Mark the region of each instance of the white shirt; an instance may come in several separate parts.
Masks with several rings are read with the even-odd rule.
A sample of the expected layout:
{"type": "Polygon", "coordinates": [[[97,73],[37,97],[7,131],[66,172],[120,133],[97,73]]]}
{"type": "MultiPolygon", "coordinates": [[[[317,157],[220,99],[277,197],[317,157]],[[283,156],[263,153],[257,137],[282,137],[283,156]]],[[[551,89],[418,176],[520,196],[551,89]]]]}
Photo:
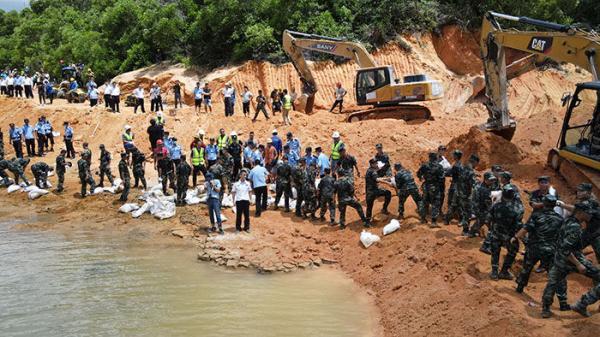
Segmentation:
{"type": "Polygon", "coordinates": [[[223,89],[223,93],[224,97],[229,97],[229,98],[233,96],[234,91],[233,87],[229,87],[231,88],[225,88],[223,89]]]}
{"type": "Polygon", "coordinates": [[[246,180],[242,182],[238,180],[238,181],[233,184],[232,193],[233,193],[235,194],[235,198],[234,202],[246,200],[247,201],[251,200],[250,199],[250,192],[252,189],[250,182],[246,180]]]}
{"type": "Polygon", "coordinates": [[[104,95],[111,95],[113,91],[113,87],[109,84],[110,85],[106,85],[104,89],[104,95]]]}
{"type": "Polygon", "coordinates": [[[342,100],[345,94],[346,94],[346,90],[345,89],[340,87],[341,88],[336,88],[335,92],[336,94],[336,100],[342,100]]]}
{"type": "Polygon", "coordinates": [[[7,81],[7,85],[9,85],[9,86],[14,84],[14,78],[12,77],[8,77],[7,81]]]}
{"type": "Polygon", "coordinates": [[[120,94],[120,88],[117,84],[116,86],[112,87],[111,94],[113,96],[119,96],[120,94]]]}
{"type": "Polygon", "coordinates": [[[133,91],[134,96],[139,99],[143,99],[144,97],[144,89],[142,88],[138,88],[133,91]]]}
{"type": "Polygon", "coordinates": [[[243,97],[242,101],[245,103],[250,102],[250,101],[253,96],[253,95],[250,91],[246,91],[243,93],[243,97]]]}
{"type": "Polygon", "coordinates": [[[29,77],[25,77],[24,80],[24,85],[27,86],[31,86],[32,84],[32,79],[29,77]]]}
{"type": "Polygon", "coordinates": [[[155,99],[162,94],[161,93],[160,87],[153,87],[150,91],[151,99],[155,99]]]}

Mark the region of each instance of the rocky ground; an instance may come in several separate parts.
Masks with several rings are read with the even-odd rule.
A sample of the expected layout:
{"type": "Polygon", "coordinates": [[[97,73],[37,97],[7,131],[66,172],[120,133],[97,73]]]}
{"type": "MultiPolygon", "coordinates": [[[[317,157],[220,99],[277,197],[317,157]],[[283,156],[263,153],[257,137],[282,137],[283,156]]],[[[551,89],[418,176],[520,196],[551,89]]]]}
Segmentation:
{"type": "MultiPolygon", "coordinates": [[[[118,212],[117,197],[108,194],[79,199],[76,169],[67,173],[67,192],[60,195],[51,194],[30,202],[24,193],[8,195],[0,190],[0,217],[28,218],[35,213],[40,221],[22,226],[58,230],[67,233],[73,228],[86,227],[146,236],[173,235],[195,243],[199,258],[231,268],[255,268],[261,272],[289,271],[331,264],[344,271],[373,297],[380,312],[380,325],[385,336],[596,336],[600,322],[596,307],[592,318],[582,319],[575,313],[559,313],[551,320],[540,319],[540,301],[546,274],[535,274],[524,294],[514,293],[514,281],[489,281],[490,257],[477,251],[481,240],[463,238],[456,224],[433,230],[419,223],[412,202],[407,203],[407,219],[401,222],[401,229],[366,250],[358,240],[362,227],[353,211],[349,210],[349,226],[344,232],[323,223],[299,219],[288,213],[269,211],[259,218],[252,218],[252,233],[234,234],[232,221],[234,214],[227,209],[226,236],[206,236],[207,210],[203,205],[178,208],[176,218],[161,222],[144,214],[140,220],[118,212]]],[[[222,127],[229,131],[236,130],[243,140],[253,130],[261,143],[276,126],[282,135],[289,130],[302,140],[302,146],[329,146],[332,131],[339,130],[351,153],[356,156],[363,174],[376,143],[382,143],[394,162],[399,161],[414,171],[429,151],[442,144],[480,155],[483,161],[477,171],[483,172],[493,164],[501,164],[513,173],[516,183],[522,191],[535,189],[537,175],[550,175],[561,196],[572,199],[572,191],[561,178],[545,167],[546,153],[556,142],[564,113],[559,101],[564,91],[572,90],[576,82],[588,79],[589,75],[570,67],[559,70],[534,71],[511,81],[509,92],[512,112],[519,126],[511,143],[472,127],[484,122],[488,115],[479,98],[470,98],[481,80],[475,35],[448,26],[440,36],[406,36],[402,47],[393,43],[374,54],[378,63],[394,65],[398,74],[425,72],[444,82],[446,94],[444,99],[428,103],[435,120],[423,121],[372,120],[352,124],[343,122],[344,116],[325,112],[336,81],[351,89],[356,67],[352,62],[340,65],[329,62],[313,64],[320,89],[317,99],[318,113],[309,116],[293,111],[293,127],[283,127],[278,119],[253,123],[241,115],[241,106],[233,118],[224,119],[219,97],[215,94],[215,111],[211,114],[196,114],[190,106],[174,111],[168,107],[167,127],[186,146],[200,127],[213,136],[222,127]]],[[[132,108],[124,108],[122,114],[114,114],[99,108],[91,110],[83,105],[70,105],[59,101],[56,105],[41,107],[29,102],[0,98],[0,123],[5,133],[9,122],[46,115],[58,129],[64,120],[72,121],[75,129],[75,145],[78,150],[84,141],[89,142],[97,155],[98,144],[104,143],[115,157],[121,148],[120,135],[125,124],[132,124],[138,146],[148,151],[145,131],[150,115],[133,115],[132,108]]],[[[177,79],[185,83],[187,92],[196,80],[209,80],[214,90],[230,80],[238,90],[247,83],[253,91],[300,85],[291,65],[277,66],[266,63],[248,63],[211,72],[191,72],[180,67],[158,66],[119,76],[124,91],[139,82],[146,84],[156,80],[166,89],[177,79]]],[[[589,281],[573,274],[569,279],[569,297],[574,300],[591,285],[589,281]]],[[[378,214],[381,205],[377,202],[373,233],[381,235],[382,227],[394,217],[378,214]]],[[[357,177],[357,190],[362,201],[365,181],[357,177]]],[[[147,177],[156,182],[155,172],[148,165],[147,177]]],[[[43,160],[54,162],[54,153],[43,160]]],[[[397,201],[395,197],[390,208],[396,210],[397,201]]],[[[518,272],[520,265],[517,261],[512,272],[518,272]]]]}

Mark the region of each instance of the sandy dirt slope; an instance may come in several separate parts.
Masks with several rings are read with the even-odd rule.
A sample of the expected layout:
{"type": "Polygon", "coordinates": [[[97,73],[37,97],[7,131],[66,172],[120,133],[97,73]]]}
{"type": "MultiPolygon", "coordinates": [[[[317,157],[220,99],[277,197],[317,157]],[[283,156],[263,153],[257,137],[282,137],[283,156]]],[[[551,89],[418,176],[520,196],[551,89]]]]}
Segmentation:
{"type": "MultiPolygon", "coordinates": [[[[217,250],[244,260],[260,268],[291,270],[328,261],[336,264],[372,295],[379,308],[382,334],[386,336],[597,336],[600,316],[594,307],[594,317],[583,320],[573,313],[557,313],[557,319],[541,320],[538,312],[546,274],[535,274],[524,296],[513,292],[514,283],[508,281],[492,282],[487,278],[490,268],[489,257],[478,252],[479,240],[461,238],[459,228],[453,225],[437,230],[418,224],[413,203],[408,201],[408,218],[400,230],[369,249],[364,249],[357,240],[362,227],[353,211],[348,211],[350,227],[341,232],[324,224],[303,221],[287,214],[271,211],[253,222],[253,234],[236,237],[231,231],[231,220],[226,227],[228,232],[224,239],[207,240],[204,234],[195,234],[201,253],[217,250]]],[[[471,84],[479,69],[474,39],[452,29],[445,29],[441,36],[405,37],[411,46],[412,53],[392,44],[375,53],[378,62],[395,65],[398,74],[425,72],[445,83],[446,98],[430,103],[434,120],[422,121],[375,120],[349,124],[342,122],[345,116],[328,113],[321,109],[313,116],[292,112],[293,127],[281,127],[279,116],[266,122],[262,116],[256,124],[242,116],[240,106],[233,118],[224,119],[222,106],[217,96],[214,113],[196,115],[190,106],[178,110],[174,116],[167,115],[167,127],[187,146],[198,128],[204,128],[208,135],[216,135],[218,129],[235,130],[245,139],[249,131],[254,131],[261,143],[274,127],[282,134],[290,130],[300,138],[304,147],[322,145],[329,149],[331,131],[339,130],[351,153],[356,156],[363,174],[376,143],[381,142],[394,162],[399,161],[415,171],[427,152],[443,144],[477,153],[485,160],[478,169],[481,173],[494,163],[502,164],[514,173],[516,184],[523,190],[533,190],[538,174],[553,175],[555,187],[569,200],[572,196],[564,182],[544,166],[547,152],[556,142],[564,111],[560,105],[561,93],[574,89],[574,83],[590,78],[568,66],[563,70],[534,71],[510,82],[510,107],[519,125],[512,144],[472,128],[488,119],[482,102],[468,100],[472,93],[471,84]]],[[[1,201],[11,207],[1,215],[23,217],[30,213],[54,214],[56,222],[31,225],[68,230],[74,226],[91,226],[95,228],[148,234],[176,232],[191,239],[193,228],[207,226],[205,207],[187,207],[179,209],[177,219],[161,222],[145,218],[138,221],[117,213],[116,197],[106,195],[81,201],[74,196],[79,189],[74,169],[68,173],[68,192],[60,196],[51,194],[34,202],[25,201],[25,195],[10,196],[0,192],[1,201]]],[[[116,157],[121,148],[119,136],[125,124],[132,124],[138,146],[148,152],[145,130],[151,115],[134,115],[130,107],[120,115],[58,101],[56,105],[40,108],[28,102],[0,98],[0,124],[5,132],[9,122],[46,115],[58,129],[63,120],[72,120],[75,130],[75,146],[79,149],[83,141],[90,142],[97,156],[97,145],[104,142],[116,157]]],[[[276,66],[267,63],[249,62],[242,65],[221,69],[211,73],[192,72],[179,66],[144,69],[118,77],[124,88],[132,88],[139,82],[148,84],[155,80],[165,87],[177,78],[185,83],[186,91],[197,80],[210,79],[210,86],[217,90],[227,81],[232,81],[238,90],[246,83],[253,90],[300,86],[291,65],[276,66]]],[[[330,61],[313,65],[320,88],[317,101],[319,107],[330,105],[334,82],[341,81],[350,92],[356,67],[353,63],[336,65],[330,61]]],[[[569,295],[573,301],[591,284],[579,276],[570,276],[569,295]]],[[[389,218],[376,213],[374,232],[379,234],[389,218]]],[[[357,192],[363,201],[364,179],[357,178],[357,192]]],[[[156,175],[149,166],[146,175],[156,182],[156,175]]],[[[394,199],[390,209],[395,210],[398,202],[394,199]]],[[[54,161],[55,154],[51,154],[46,161],[54,161]]],[[[378,212],[381,206],[379,201],[374,208],[378,212]]],[[[224,212],[232,220],[231,211],[224,212]]]]}

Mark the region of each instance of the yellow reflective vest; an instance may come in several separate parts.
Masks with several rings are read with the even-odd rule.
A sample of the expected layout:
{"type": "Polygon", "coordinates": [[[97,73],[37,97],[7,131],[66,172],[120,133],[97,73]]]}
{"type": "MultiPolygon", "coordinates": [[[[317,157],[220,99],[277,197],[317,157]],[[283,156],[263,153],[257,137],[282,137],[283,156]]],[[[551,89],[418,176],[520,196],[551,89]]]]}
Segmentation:
{"type": "Polygon", "coordinates": [[[194,147],[192,150],[192,157],[191,155],[192,164],[193,166],[197,166],[204,165],[204,148],[200,147],[201,148],[194,147]]]}
{"type": "Polygon", "coordinates": [[[339,160],[340,158],[340,154],[339,152],[340,148],[343,144],[342,140],[338,142],[333,144],[332,148],[331,155],[332,160],[339,160]]]}

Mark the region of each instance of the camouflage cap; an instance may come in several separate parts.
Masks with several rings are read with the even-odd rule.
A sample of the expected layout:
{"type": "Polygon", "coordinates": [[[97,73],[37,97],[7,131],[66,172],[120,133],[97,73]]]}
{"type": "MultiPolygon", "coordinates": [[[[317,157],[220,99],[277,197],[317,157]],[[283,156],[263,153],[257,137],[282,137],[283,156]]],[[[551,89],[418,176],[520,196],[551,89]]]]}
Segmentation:
{"type": "Polygon", "coordinates": [[[470,159],[469,157],[469,161],[475,162],[479,162],[480,160],[479,156],[475,154],[471,154],[470,159]]]}
{"type": "Polygon", "coordinates": [[[494,172],[498,172],[503,171],[502,166],[498,164],[494,164],[496,165],[492,165],[491,170],[494,172]]]}
{"type": "Polygon", "coordinates": [[[548,183],[550,181],[550,177],[548,176],[539,176],[537,180],[539,181],[537,182],[543,182],[548,183]]]}
{"type": "Polygon", "coordinates": [[[578,191],[592,191],[592,184],[588,183],[582,183],[578,185],[577,188],[578,191]]]}
{"type": "Polygon", "coordinates": [[[509,171],[503,171],[500,175],[501,177],[508,180],[512,179],[512,173],[509,171]]]}
{"type": "Polygon", "coordinates": [[[453,156],[458,157],[462,157],[463,153],[461,150],[456,149],[456,150],[453,151],[453,156]]]}
{"type": "Polygon", "coordinates": [[[489,172],[485,172],[483,176],[485,180],[495,180],[497,179],[494,175],[493,173],[488,171],[489,172]]]}

